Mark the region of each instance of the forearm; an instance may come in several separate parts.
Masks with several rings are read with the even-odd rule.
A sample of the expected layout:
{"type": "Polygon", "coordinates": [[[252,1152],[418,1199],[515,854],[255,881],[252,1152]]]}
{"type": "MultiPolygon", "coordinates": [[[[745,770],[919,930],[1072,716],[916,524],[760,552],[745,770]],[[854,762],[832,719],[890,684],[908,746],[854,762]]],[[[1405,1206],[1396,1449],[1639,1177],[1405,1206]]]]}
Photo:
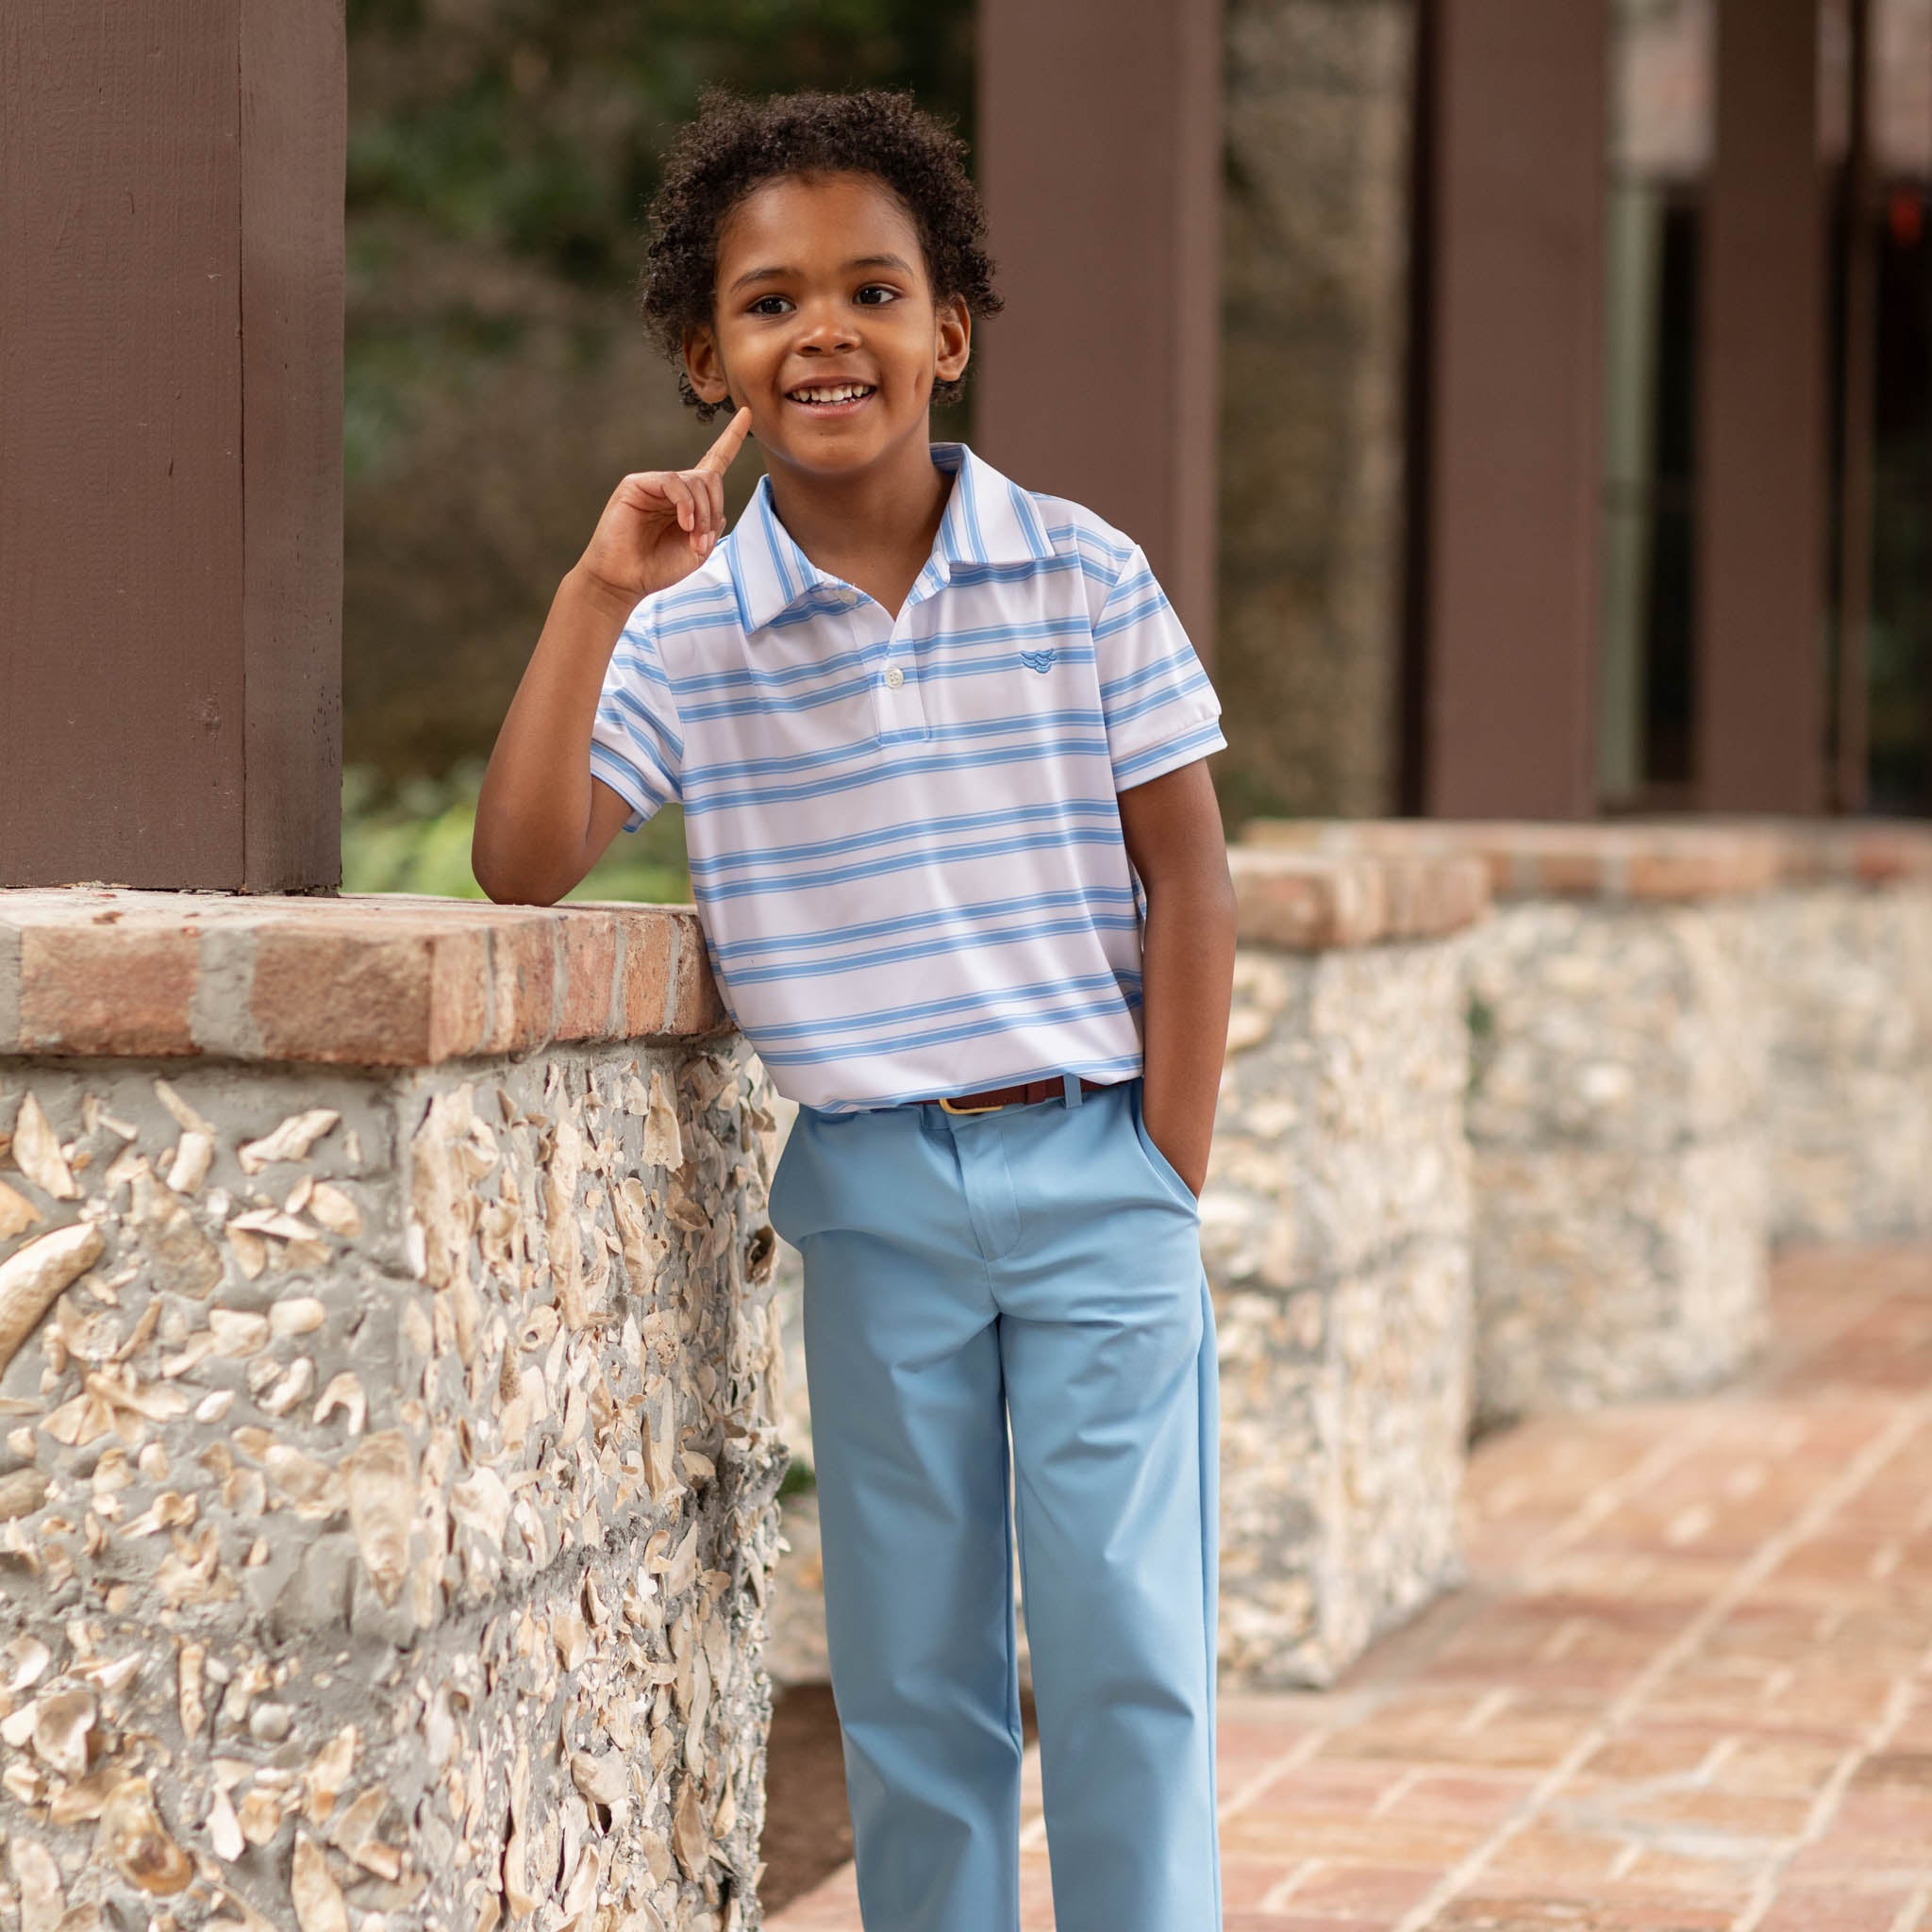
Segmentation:
{"type": "Polygon", "coordinates": [[[592,801],[589,756],[596,708],[613,648],[632,608],[607,590],[591,584],[574,568],[560,582],[543,627],[498,735],[479,792],[472,860],[475,875],[492,899],[551,904],[578,882],[595,855],[587,852],[592,801]]]}
{"type": "Polygon", "coordinates": [[[1207,1175],[1228,1027],[1236,936],[1236,903],[1224,864],[1216,874],[1146,883],[1147,904],[1143,941],[1143,1112],[1150,1135],[1198,1195],[1207,1175]]]}

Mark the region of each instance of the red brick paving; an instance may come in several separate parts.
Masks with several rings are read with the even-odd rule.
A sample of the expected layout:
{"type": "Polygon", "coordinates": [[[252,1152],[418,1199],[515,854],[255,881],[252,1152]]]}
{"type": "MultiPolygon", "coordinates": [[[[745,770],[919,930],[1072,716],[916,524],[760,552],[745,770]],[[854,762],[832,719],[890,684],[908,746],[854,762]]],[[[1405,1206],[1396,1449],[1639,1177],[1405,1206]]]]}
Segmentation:
{"type": "MultiPolygon", "coordinates": [[[[1774,1271],[1775,1344],[1749,1382],[1702,1399],[1541,1420],[1484,1441],[1474,1453],[1463,1503],[1470,1582],[1386,1640],[1329,1692],[1221,1696],[1219,1761],[1226,1932],[1932,1932],[1932,1248],[1798,1250],[1774,1271]]],[[[1029,1753],[1022,1849],[1024,1932],[1054,1926],[1036,1750],[1029,1753]]],[[[850,1866],[766,1923],[773,1932],[861,1932],[850,1866]]]]}

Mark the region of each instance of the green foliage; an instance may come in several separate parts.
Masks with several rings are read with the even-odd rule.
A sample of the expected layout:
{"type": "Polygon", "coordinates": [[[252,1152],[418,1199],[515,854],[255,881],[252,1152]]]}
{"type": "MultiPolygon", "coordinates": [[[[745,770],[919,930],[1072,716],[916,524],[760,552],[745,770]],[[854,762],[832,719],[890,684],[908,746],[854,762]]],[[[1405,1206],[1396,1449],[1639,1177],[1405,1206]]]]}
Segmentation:
{"type": "MultiPolygon", "coordinates": [[[[486,897],[470,871],[470,852],[483,761],[472,759],[441,780],[415,777],[389,789],[371,767],[352,766],[344,772],[342,821],[344,892],[408,892],[473,899],[486,897]]],[[[619,834],[605,856],[565,901],[613,900],[648,904],[691,903],[681,808],[667,806],[634,835],[619,834]]]]}
{"type": "Polygon", "coordinates": [[[375,208],[407,215],[447,239],[491,245],[541,263],[551,275],[579,284],[613,289],[633,277],[640,254],[638,223],[658,177],[659,150],[708,84],[761,94],[802,87],[910,86],[927,108],[971,127],[973,9],[966,0],[477,0],[427,12],[420,0],[349,0],[347,14],[352,60],[347,201],[351,223],[375,208]]]}

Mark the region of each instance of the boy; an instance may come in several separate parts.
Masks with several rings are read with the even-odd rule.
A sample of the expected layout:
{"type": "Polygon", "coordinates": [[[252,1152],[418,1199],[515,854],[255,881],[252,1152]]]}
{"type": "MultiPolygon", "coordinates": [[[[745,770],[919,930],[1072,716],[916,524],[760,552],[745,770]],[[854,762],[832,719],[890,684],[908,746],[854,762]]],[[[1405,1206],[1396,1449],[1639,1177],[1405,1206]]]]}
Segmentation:
{"type": "MultiPolygon", "coordinates": [[[[930,443],[927,409],[964,377],[973,319],[998,308],[960,143],[897,93],[741,101],[712,95],[669,158],[643,287],[643,313],[700,413],[735,412],[700,465],[624,477],[557,596],[495,747],[478,803],[474,868],[491,898],[552,902],[578,881],[615,834],[682,800],[695,901],[725,1005],[798,1114],[770,1191],[773,1226],[800,1249],[830,1668],[843,1742],[861,1914],[869,1932],[1017,1932],[1021,1731],[1009,1553],[1016,1511],[1059,1932],[1219,1932],[1214,1749],[1218,1379],[1198,1219],[1232,991],[1234,898],[1205,755],[1223,746],[1217,698],[1138,546],[1084,508],[1017,488],[962,445],[930,443]],[[748,434],[758,438],[768,472],[727,537],[720,478],[748,434]]],[[[1119,324],[1097,289],[1094,326],[1119,324]]]]}

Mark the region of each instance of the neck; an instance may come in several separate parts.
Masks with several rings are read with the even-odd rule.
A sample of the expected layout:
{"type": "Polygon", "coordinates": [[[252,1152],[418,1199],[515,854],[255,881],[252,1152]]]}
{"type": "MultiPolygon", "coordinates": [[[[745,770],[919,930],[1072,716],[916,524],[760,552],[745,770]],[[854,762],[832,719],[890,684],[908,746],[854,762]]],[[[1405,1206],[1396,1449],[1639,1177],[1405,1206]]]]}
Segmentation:
{"type": "Polygon", "coordinates": [[[932,462],[928,429],[923,422],[920,434],[893,444],[877,461],[857,472],[830,475],[793,465],[768,453],[767,466],[774,508],[794,542],[819,568],[850,577],[849,564],[861,556],[882,559],[911,559],[915,571],[931,552],[951,489],[952,477],[932,462]]]}

